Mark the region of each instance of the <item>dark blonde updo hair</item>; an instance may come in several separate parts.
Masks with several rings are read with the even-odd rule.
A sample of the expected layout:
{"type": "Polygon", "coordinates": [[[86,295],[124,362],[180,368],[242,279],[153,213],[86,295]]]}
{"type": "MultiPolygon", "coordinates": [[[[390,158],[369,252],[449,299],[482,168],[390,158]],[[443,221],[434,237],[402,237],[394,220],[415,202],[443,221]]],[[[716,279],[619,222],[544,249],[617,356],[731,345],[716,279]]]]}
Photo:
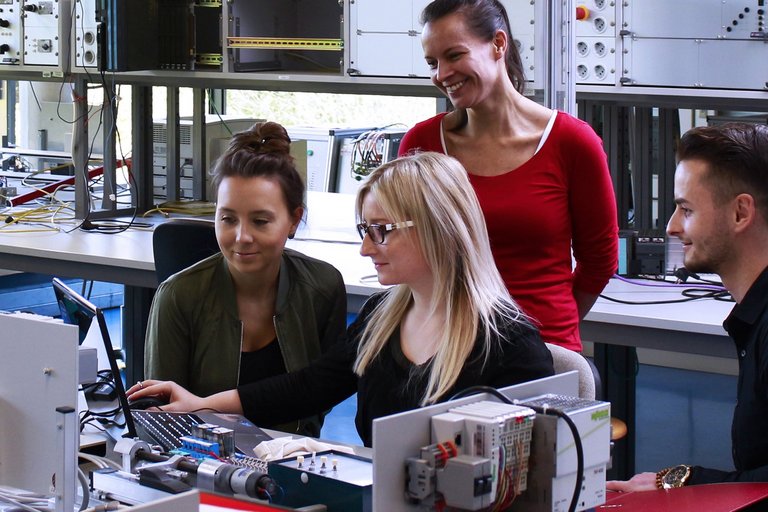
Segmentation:
{"type": "Polygon", "coordinates": [[[305,185],[295,166],[293,157],[289,154],[291,139],[283,126],[274,122],[261,122],[255,124],[248,129],[233,136],[226,151],[218,158],[211,172],[211,187],[216,197],[223,178],[232,177],[241,177],[245,178],[262,177],[274,180],[280,185],[289,212],[294,212],[296,208],[303,207],[305,185]]]}

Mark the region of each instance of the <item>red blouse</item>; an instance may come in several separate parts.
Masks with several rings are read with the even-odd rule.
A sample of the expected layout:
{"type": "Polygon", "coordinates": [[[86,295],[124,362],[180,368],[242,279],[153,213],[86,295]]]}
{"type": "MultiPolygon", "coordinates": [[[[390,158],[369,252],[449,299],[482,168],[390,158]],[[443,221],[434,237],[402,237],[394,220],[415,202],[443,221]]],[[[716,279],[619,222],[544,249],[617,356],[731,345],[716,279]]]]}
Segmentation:
{"type": "MultiPolygon", "coordinates": [[[[510,292],[526,313],[539,322],[542,339],[578,351],[582,350],[577,307],[573,292],[574,288],[589,294],[599,294],[617,268],[618,232],[615,195],[601,140],[587,124],[563,112],[559,112],[545,142],[534,156],[518,168],[497,176],[489,177],[468,174],[486,219],[493,254],[498,268],[510,292]]],[[[415,125],[403,138],[399,151],[400,156],[416,150],[445,152],[441,138],[441,123],[444,113],[415,125]]]]}

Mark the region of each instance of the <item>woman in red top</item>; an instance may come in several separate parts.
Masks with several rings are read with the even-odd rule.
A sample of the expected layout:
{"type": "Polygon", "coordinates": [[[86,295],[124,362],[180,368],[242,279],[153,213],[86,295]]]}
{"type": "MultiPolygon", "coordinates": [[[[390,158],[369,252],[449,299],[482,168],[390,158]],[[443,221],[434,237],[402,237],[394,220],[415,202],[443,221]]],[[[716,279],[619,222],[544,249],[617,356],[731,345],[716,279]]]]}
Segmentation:
{"type": "Polygon", "coordinates": [[[601,142],[589,125],[569,115],[540,105],[522,95],[525,83],[520,56],[511,36],[505,8],[496,0],[434,0],[422,11],[422,45],[433,83],[448,97],[456,109],[419,123],[406,134],[400,146],[400,155],[419,150],[443,152],[457,158],[466,168],[485,215],[495,261],[510,292],[527,313],[540,323],[542,339],[580,352],[582,348],[578,325],[617,268],[618,227],[614,191],[601,142]]]}

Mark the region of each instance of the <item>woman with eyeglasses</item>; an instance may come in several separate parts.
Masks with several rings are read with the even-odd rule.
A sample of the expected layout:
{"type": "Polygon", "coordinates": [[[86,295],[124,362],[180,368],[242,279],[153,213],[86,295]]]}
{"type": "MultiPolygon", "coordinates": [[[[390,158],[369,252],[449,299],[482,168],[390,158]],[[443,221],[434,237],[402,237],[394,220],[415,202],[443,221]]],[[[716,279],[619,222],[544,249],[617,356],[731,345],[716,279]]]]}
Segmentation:
{"type": "Polygon", "coordinates": [[[329,408],[358,392],[357,430],[366,446],[371,444],[373,419],[445,400],[460,390],[476,385],[502,387],[554,374],[552,359],[536,328],[521,311],[510,296],[494,264],[481,211],[462,166],[451,157],[434,153],[424,153],[395,160],[375,170],[358,191],[356,209],[362,241],[361,254],[373,260],[380,283],[395,286],[370,298],[348,330],[346,339],[305,369],[200,399],[172,382],[145,381],[127,391],[131,397],[159,396],[171,402],[164,410],[181,411],[204,409],[243,413],[256,424],[289,420],[329,408]]]}

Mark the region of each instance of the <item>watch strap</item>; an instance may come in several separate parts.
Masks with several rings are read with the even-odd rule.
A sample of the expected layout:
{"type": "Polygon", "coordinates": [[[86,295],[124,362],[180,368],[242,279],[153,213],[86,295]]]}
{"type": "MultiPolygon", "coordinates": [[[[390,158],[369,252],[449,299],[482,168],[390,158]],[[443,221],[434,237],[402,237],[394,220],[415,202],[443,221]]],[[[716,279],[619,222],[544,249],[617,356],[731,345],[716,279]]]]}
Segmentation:
{"type": "Polygon", "coordinates": [[[657,489],[663,489],[663,478],[669,471],[672,467],[668,467],[661,470],[656,473],[655,481],[657,489]]]}

